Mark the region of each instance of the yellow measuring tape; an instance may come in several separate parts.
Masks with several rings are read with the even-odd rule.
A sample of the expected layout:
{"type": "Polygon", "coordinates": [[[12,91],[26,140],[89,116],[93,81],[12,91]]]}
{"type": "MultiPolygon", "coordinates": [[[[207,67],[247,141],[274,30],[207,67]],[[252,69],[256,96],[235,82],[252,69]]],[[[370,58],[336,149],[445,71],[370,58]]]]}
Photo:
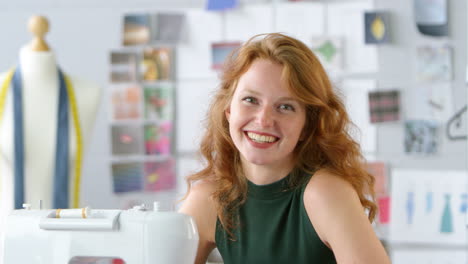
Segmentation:
{"type": "MultiPolygon", "coordinates": [[[[64,77],[65,79],[66,87],[69,99],[73,122],[73,125],[75,129],[76,139],[76,145],[77,147],[75,155],[76,159],[75,163],[74,178],[73,192],[72,201],[72,207],[75,208],[79,207],[79,202],[81,175],[81,169],[83,150],[82,152],[83,144],[82,133],[80,124],[79,119],[79,115],[77,107],[77,103],[73,88],[72,83],[66,74],[64,77]]],[[[15,70],[14,68],[9,70],[7,74],[5,79],[0,88],[0,124],[3,120],[3,117],[5,106],[8,89],[10,86],[15,70]]],[[[0,195],[2,190],[2,182],[0,179],[0,195]]]]}

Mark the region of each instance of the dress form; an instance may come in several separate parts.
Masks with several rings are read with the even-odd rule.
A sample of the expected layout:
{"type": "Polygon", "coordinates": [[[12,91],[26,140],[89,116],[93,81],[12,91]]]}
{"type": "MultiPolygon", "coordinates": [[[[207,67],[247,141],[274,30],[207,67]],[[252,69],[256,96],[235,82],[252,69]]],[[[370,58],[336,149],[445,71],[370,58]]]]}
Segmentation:
{"type": "MultiPolygon", "coordinates": [[[[57,62],[53,53],[43,38],[48,29],[48,24],[46,18],[34,16],[30,20],[29,29],[35,36],[31,42],[20,49],[18,67],[21,67],[22,75],[24,142],[24,200],[35,208],[39,207],[37,202],[41,199],[43,208],[52,208],[53,186],[54,174],[59,84],[57,62]]],[[[0,234],[4,227],[6,215],[13,209],[14,181],[14,163],[13,106],[11,85],[6,98],[0,129],[0,234]]],[[[76,99],[84,146],[89,141],[101,95],[101,88],[94,83],[79,79],[68,75],[71,81],[76,99]]],[[[72,199],[72,187],[75,164],[76,138],[70,110],[69,117],[69,157],[70,207],[72,199]]],[[[7,72],[0,74],[0,83],[4,82],[7,72]]],[[[64,70],[65,76],[68,73],[64,70]]]]}

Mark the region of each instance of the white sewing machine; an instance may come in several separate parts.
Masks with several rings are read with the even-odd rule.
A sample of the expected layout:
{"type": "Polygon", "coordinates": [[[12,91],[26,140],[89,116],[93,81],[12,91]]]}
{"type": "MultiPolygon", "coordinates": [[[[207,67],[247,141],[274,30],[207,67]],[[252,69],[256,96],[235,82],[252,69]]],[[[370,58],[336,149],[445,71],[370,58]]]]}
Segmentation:
{"type": "Polygon", "coordinates": [[[147,211],[139,205],[129,210],[91,210],[87,208],[58,210],[32,210],[28,208],[14,211],[8,216],[4,250],[4,264],[16,264],[20,263],[37,264],[49,263],[54,264],[89,263],[161,264],[190,264],[194,263],[199,239],[196,225],[190,216],[174,212],[147,211]]]}

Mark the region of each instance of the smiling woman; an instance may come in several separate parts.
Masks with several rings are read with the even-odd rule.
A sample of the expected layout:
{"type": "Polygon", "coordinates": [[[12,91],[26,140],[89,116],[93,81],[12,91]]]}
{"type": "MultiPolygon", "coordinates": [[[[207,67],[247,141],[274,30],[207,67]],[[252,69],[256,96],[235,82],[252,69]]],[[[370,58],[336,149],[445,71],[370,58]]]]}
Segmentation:
{"type": "Polygon", "coordinates": [[[304,127],[305,119],[305,106],[292,96],[287,84],[282,77],[283,66],[266,59],[257,59],[252,64],[247,72],[241,76],[232,98],[231,103],[225,112],[229,125],[230,134],[235,146],[239,152],[244,173],[248,180],[256,184],[267,184],[281,179],[293,169],[293,153],[304,127]],[[276,174],[266,173],[260,173],[256,169],[259,164],[266,172],[275,170],[276,174]]]}
{"type": "Polygon", "coordinates": [[[193,217],[198,226],[200,238],[196,263],[205,263],[208,254],[217,246],[225,263],[389,263],[389,259],[370,225],[377,211],[373,199],[373,178],[364,168],[359,146],[348,134],[347,130],[351,124],[341,99],[336,95],[324,70],[317,58],[302,42],[282,34],[274,33],[254,37],[243,45],[225,65],[220,86],[208,112],[206,132],[202,141],[200,150],[206,161],[204,169],[187,178],[189,186],[188,193],[180,211],[193,217]]]}

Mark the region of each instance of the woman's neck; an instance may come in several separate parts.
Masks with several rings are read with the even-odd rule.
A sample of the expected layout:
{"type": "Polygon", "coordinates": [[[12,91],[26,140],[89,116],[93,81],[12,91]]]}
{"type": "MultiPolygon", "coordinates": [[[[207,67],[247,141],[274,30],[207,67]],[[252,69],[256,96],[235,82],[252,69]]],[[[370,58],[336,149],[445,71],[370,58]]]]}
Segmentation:
{"type": "Polygon", "coordinates": [[[25,46],[20,49],[19,62],[23,76],[33,77],[38,76],[43,78],[48,76],[52,76],[56,79],[57,73],[57,65],[54,54],[50,51],[45,51],[39,52],[33,51],[27,46],[25,46]]]}
{"type": "Polygon", "coordinates": [[[291,162],[285,162],[280,164],[260,165],[254,164],[247,161],[241,156],[241,161],[242,167],[244,174],[248,180],[257,185],[264,185],[272,183],[280,180],[287,176],[291,172],[294,167],[291,162]]]}

